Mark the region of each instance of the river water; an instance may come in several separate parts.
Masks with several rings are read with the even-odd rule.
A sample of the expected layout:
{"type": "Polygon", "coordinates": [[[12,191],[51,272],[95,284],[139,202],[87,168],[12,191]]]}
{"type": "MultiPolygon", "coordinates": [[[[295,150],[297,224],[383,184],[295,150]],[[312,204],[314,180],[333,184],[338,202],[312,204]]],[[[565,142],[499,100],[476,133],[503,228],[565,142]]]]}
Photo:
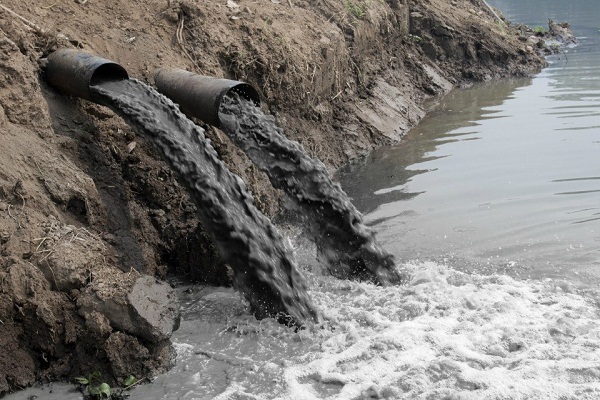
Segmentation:
{"type": "MultiPolygon", "coordinates": [[[[398,146],[378,151],[343,171],[342,182],[386,249],[402,260],[401,267],[414,275],[410,284],[385,288],[319,275],[313,248],[293,229],[286,233],[308,280],[309,291],[325,322],[296,332],[269,319],[256,321],[232,290],[206,287],[178,287],[182,308],[182,327],[173,335],[178,362],[171,371],[131,391],[131,399],[443,399],[600,399],[600,320],[597,307],[600,179],[599,160],[595,153],[600,150],[599,79],[599,41],[600,7],[595,0],[555,1],[491,1],[514,21],[543,26],[547,17],[570,21],[582,44],[551,60],[551,66],[535,77],[484,84],[446,96],[416,129],[410,132],[398,146]]],[[[10,395],[6,399],[81,399],[70,385],[57,384],[10,395]]]]}
{"type": "Polygon", "coordinates": [[[594,0],[558,1],[519,1],[499,0],[490,2],[503,11],[510,20],[534,26],[547,26],[547,18],[570,22],[581,44],[549,59],[551,65],[533,79],[514,79],[477,85],[467,90],[454,92],[438,101],[431,113],[396,146],[375,151],[363,160],[345,169],[341,179],[343,186],[371,226],[378,232],[380,240],[401,260],[452,260],[459,268],[485,272],[502,270],[514,275],[536,278],[559,277],[598,284],[600,275],[600,109],[600,5],[594,0]]]}

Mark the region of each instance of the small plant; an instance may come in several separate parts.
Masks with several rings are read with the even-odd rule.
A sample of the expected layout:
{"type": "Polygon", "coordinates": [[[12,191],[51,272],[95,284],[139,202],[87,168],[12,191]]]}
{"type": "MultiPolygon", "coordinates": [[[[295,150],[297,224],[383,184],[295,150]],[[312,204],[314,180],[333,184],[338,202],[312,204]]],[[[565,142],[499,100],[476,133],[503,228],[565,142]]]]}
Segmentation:
{"type": "Polygon", "coordinates": [[[547,31],[543,26],[537,26],[533,28],[533,32],[538,36],[542,36],[546,35],[547,31]]]}
{"type": "Polygon", "coordinates": [[[414,42],[417,43],[421,43],[423,40],[423,38],[417,35],[409,34],[408,37],[409,40],[414,42]]]}
{"type": "Polygon", "coordinates": [[[366,15],[366,4],[363,2],[355,3],[348,1],[345,3],[345,7],[348,13],[352,16],[357,19],[363,19],[366,15]]]}
{"type": "Polygon", "coordinates": [[[501,33],[501,34],[505,36],[507,34],[506,25],[503,21],[499,20],[495,22],[498,28],[501,33]]]}
{"type": "Polygon", "coordinates": [[[86,377],[78,377],[74,379],[83,387],[84,394],[92,398],[105,398],[110,399],[111,395],[111,389],[109,385],[105,382],[100,382],[101,378],[100,372],[96,371],[86,377]]]}
{"type": "Polygon", "coordinates": [[[137,384],[138,380],[132,375],[123,380],[122,384],[123,388],[112,389],[108,383],[102,381],[100,372],[96,371],[87,377],[76,377],[75,379],[77,383],[81,385],[85,399],[95,400],[97,399],[120,400],[125,398],[129,395],[123,393],[124,391],[129,389],[137,384]]]}

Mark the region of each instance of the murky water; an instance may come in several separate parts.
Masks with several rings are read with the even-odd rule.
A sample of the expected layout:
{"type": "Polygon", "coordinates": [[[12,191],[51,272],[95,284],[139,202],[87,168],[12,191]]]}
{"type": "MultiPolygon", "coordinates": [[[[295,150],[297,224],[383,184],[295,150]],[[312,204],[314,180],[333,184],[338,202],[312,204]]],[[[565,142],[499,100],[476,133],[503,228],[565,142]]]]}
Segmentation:
{"type": "Polygon", "coordinates": [[[316,244],[320,258],[331,274],[340,278],[366,280],[381,284],[400,283],[401,279],[395,268],[393,257],[375,242],[374,233],[362,222],[362,216],[337,184],[332,181],[323,163],[308,156],[300,144],[286,138],[281,128],[277,126],[273,117],[265,115],[259,107],[255,106],[252,102],[235,95],[224,99],[219,112],[222,128],[261,170],[265,171],[273,186],[287,194],[288,202],[302,218],[316,244]]]}
{"type": "Polygon", "coordinates": [[[377,151],[344,171],[342,184],[387,248],[402,260],[434,260],[453,259],[461,268],[489,272],[504,270],[516,275],[538,278],[555,276],[596,283],[600,280],[600,5],[593,0],[568,2],[550,1],[492,1],[511,18],[535,26],[546,25],[547,17],[572,21],[574,33],[580,38],[581,45],[549,59],[551,66],[533,79],[519,79],[478,85],[468,90],[454,92],[442,99],[428,116],[395,147],[377,151]]]}
{"type": "Polygon", "coordinates": [[[90,88],[95,94],[101,96],[104,104],[110,107],[128,122],[138,133],[150,139],[187,189],[197,206],[198,213],[205,229],[211,234],[223,257],[234,270],[234,283],[248,301],[254,314],[259,318],[270,317],[289,318],[301,324],[306,319],[318,319],[316,311],[307,294],[304,278],[298,272],[293,258],[280,235],[268,219],[255,208],[252,198],[241,179],[230,172],[220,160],[201,129],[194,125],[172,102],[152,88],[136,80],[104,82],[90,88]]]}
{"type": "MultiPolygon", "coordinates": [[[[600,176],[596,152],[600,149],[598,55],[594,25],[600,22],[595,1],[511,1],[496,1],[512,19],[542,26],[546,8],[567,11],[580,5],[587,30],[580,30],[574,15],[559,18],[574,21],[575,33],[584,38],[581,46],[552,61],[552,66],[535,78],[494,82],[443,98],[434,112],[396,148],[379,151],[352,169],[353,179],[361,185],[345,184],[389,251],[404,259],[422,259],[402,265],[415,276],[407,286],[383,287],[306,273],[311,296],[323,315],[323,323],[295,332],[270,319],[256,321],[232,290],[201,287],[178,288],[183,308],[182,325],[173,337],[178,356],[175,369],[132,391],[131,399],[406,399],[512,399],[591,400],[600,398],[600,323],[597,294],[576,289],[584,273],[596,278],[595,247],[600,176]],[[529,7],[535,12],[535,19],[516,13],[529,7]],[[561,279],[521,279],[528,275],[561,279]],[[457,271],[484,268],[483,274],[457,271]]],[[[81,399],[66,386],[56,385],[14,394],[6,399],[24,399],[33,394],[45,399],[81,399]]],[[[310,271],[316,261],[313,247],[298,231],[287,232],[303,268],[310,271]]]]}

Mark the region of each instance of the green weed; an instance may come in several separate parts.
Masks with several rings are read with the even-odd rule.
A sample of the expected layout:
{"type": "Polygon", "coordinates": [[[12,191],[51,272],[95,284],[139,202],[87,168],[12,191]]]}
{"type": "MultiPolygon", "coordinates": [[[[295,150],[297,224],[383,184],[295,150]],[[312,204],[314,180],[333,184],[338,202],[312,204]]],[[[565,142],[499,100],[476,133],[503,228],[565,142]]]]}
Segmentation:
{"type": "Polygon", "coordinates": [[[366,15],[366,5],[364,2],[354,3],[350,1],[346,1],[345,6],[347,12],[353,17],[357,19],[364,19],[366,15]]]}
{"type": "Polygon", "coordinates": [[[75,380],[83,389],[84,398],[90,400],[104,399],[111,400],[120,400],[125,399],[128,395],[123,392],[138,384],[138,380],[132,375],[123,380],[122,387],[116,388],[111,388],[109,384],[102,381],[100,372],[97,371],[86,377],[76,377],[75,380]]]}
{"type": "Polygon", "coordinates": [[[423,38],[417,35],[409,34],[408,37],[409,40],[415,42],[415,43],[419,43],[423,42],[423,38]]]}

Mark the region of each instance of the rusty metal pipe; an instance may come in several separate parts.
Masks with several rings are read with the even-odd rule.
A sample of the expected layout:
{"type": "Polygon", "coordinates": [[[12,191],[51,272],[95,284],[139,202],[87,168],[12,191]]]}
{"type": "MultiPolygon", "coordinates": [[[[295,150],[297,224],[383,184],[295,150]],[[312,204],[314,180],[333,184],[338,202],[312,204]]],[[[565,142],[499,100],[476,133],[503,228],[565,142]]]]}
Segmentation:
{"type": "Polygon", "coordinates": [[[161,68],[155,71],[154,77],[155,85],[160,92],[178,104],[184,113],[198,118],[209,125],[220,127],[221,123],[218,114],[222,100],[229,92],[234,92],[257,105],[260,105],[260,97],[257,91],[248,83],[199,75],[184,70],[171,68],[161,68]]]}
{"type": "Polygon", "coordinates": [[[121,80],[125,80],[129,78],[127,71],[120,65],[110,60],[106,59],[81,51],[73,49],[60,49],[48,55],[45,75],[46,81],[52,86],[61,91],[67,94],[75,96],[101,104],[101,99],[92,93],[90,87],[106,81],[121,80]]]}

